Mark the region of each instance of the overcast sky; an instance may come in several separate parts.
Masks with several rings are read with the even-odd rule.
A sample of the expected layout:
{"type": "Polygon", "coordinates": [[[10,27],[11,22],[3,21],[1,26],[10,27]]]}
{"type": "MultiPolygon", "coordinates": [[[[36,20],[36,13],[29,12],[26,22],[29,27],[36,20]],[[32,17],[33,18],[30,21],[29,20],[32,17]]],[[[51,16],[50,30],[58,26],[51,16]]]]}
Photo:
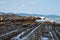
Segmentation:
{"type": "Polygon", "coordinates": [[[60,0],[0,0],[0,12],[8,12],[21,13],[25,13],[34,14],[38,14],[49,15],[47,14],[52,15],[50,14],[55,15],[60,15],[60,0]]]}

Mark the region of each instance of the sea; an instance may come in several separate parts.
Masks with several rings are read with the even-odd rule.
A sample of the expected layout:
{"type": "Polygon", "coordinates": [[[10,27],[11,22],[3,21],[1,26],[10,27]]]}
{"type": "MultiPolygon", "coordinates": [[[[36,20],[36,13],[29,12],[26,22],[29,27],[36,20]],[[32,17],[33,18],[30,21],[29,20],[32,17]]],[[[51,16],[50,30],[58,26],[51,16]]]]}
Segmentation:
{"type": "Polygon", "coordinates": [[[54,17],[50,18],[52,20],[57,23],[60,23],[60,18],[52,18],[54,17]]]}

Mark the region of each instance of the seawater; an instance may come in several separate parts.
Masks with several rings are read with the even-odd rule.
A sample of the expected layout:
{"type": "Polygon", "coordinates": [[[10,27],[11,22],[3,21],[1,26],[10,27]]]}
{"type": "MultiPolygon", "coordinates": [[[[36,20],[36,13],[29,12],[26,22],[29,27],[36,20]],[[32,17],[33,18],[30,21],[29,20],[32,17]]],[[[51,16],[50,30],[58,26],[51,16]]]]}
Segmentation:
{"type": "Polygon", "coordinates": [[[60,18],[51,18],[54,22],[59,23],[60,23],[60,18]]]}

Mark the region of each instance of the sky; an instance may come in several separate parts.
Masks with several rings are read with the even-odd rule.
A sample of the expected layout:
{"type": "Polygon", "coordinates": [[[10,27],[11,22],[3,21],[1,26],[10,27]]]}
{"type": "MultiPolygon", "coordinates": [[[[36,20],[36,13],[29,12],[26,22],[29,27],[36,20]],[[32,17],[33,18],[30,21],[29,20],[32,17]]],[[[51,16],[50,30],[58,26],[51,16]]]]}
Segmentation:
{"type": "Polygon", "coordinates": [[[60,17],[60,0],[0,0],[0,12],[7,12],[20,13],[25,13],[32,14],[36,14],[49,15],[59,15],[60,17]]]}

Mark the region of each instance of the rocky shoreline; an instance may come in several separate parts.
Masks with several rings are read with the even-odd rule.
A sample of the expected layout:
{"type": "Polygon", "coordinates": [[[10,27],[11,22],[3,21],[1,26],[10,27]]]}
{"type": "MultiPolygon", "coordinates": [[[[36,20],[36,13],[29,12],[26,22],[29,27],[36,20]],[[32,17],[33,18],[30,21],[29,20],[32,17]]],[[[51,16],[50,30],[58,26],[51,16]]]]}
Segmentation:
{"type": "Polygon", "coordinates": [[[6,15],[0,15],[0,35],[3,34],[4,34],[17,29],[22,29],[29,26],[29,25],[33,25],[37,23],[35,20],[36,19],[38,18],[36,18],[31,16],[25,17],[27,16],[20,16],[14,15],[10,15],[4,14],[6,15]]]}
{"type": "MultiPolygon", "coordinates": [[[[14,37],[16,33],[17,34],[22,30],[28,29],[33,27],[35,25],[39,23],[50,25],[53,25],[55,29],[56,29],[60,31],[60,24],[55,22],[46,21],[42,22],[38,22],[35,20],[41,20],[41,18],[39,17],[28,16],[27,18],[27,16],[23,16],[13,15],[8,15],[4,14],[6,15],[0,15],[0,35],[2,35],[10,32],[14,30],[18,30],[17,29],[19,30],[17,32],[13,32],[12,34],[14,37]]],[[[8,40],[9,34],[8,37],[6,36],[8,40]]],[[[12,37],[11,35],[10,39],[12,37]]],[[[45,18],[44,17],[44,19],[45,19],[45,18]]]]}

